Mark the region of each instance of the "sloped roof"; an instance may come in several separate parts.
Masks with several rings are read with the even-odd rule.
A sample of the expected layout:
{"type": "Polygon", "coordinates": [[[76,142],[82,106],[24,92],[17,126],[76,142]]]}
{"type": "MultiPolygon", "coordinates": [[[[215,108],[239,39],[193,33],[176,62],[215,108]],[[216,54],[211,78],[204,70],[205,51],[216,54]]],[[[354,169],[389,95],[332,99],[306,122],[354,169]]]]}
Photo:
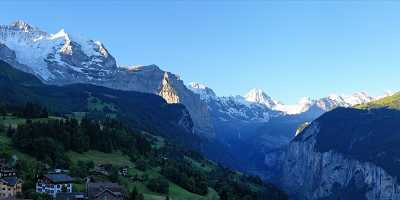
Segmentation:
{"type": "Polygon", "coordinates": [[[18,182],[18,178],[16,177],[5,177],[0,180],[4,181],[7,185],[11,186],[15,186],[18,182]]]}
{"type": "Polygon", "coordinates": [[[69,176],[66,174],[47,174],[43,176],[45,177],[51,181],[51,182],[56,183],[69,183],[73,182],[73,179],[69,176]]]}
{"type": "Polygon", "coordinates": [[[88,195],[89,199],[94,199],[98,197],[102,194],[106,192],[111,194],[114,196],[122,197],[126,192],[125,189],[116,183],[106,182],[98,182],[96,183],[89,183],[87,186],[88,191],[88,195]]]}

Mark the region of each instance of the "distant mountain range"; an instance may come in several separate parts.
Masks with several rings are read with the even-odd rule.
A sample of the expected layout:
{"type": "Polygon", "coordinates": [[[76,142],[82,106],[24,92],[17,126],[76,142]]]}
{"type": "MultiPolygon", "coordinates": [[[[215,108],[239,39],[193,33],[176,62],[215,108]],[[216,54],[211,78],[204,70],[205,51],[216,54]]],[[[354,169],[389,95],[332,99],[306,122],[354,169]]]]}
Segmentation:
{"type": "MultiPolygon", "coordinates": [[[[323,113],[337,107],[349,107],[365,103],[393,95],[393,92],[388,91],[384,95],[375,97],[369,95],[365,92],[357,92],[351,95],[340,95],[334,94],[318,99],[312,99],[305,97],[299,100],[298,104],[292,105],[286,105],[279,101],[272,98],[265,92],[260,89],[251,89],[249,92],[242,96],[240,95],[228,97],[218,97],[212,89],[201,83],[191,82],[193,83],[188,84],[188,88],[200,95],[201,99],[207,102],[213,101],[225,102],[234,100],[236,105],[241,105],[249,107],[257,106],[262,107],[266,110],[278,112],[282,115],[296,115],[311,111],[314,108],[319,108],[323,113]]],[[[269,121],[267,119],[260,116],[259,120],[269,121]]],[[[242,113],[235,117],[243,117],[244,113],[242,113]]],[[[254,118],[250,118],[248,119],[257,120],[254,118]]]]}
{"type": "Polygon", "coordinates": [[[381,96],[373,97],[364,92],[358,92],[351,95],[335,95],[333,94],[323,98],[313,100],[309,98],[302,98],[297,105],[286,105],[279,101],[269,96],[263,91],[259,89],[253,89],[243,96],[239,95],[226,97],[220,97],[210,88],[203,84],[195,82],[188,84],[188,88],[200,95],[200,98],[208,105],[208,109],[216,132],[216,138],[226,145],[230,150],[243,165],[243,170],[268,178],[271,176],[271,169],[266,169],[274,165],[271,161],[280,154],[280,149],[285,147],[295,136],[301,126],[311,122],[326,112],[338,107],[351,107],[356,105],[363,104],[391,95],[391,92],[381,96]]]}
{"type": "MultiPolygon", "coordinates": [[[[95,180],[111,180],[107,173],[91,173],[83,167],[78,167],[79,174],[74,173],[75,162],[83,162],[82,158],[90,154],[94,166],[106,163],[117,168],[122,164],[130,169],[140,170],[146,176],[157,177],[156,183],[165,180],[169,198],[180,199],[216,199],[230,192],[229,199],[254,199],[288,200],[287,195],[273,185],[261,181],[261,179],[236,172],[208,160],[194,150],[199,150],[200,146],[206,143],[205,138],[192,133],[193,124],[186,108],[180,104],[169,104],[162,98],[157,95],[131,91],[123,91],[87,84],[73,84],[65,86],[46,85],[33,75],[16,69],[0,59],[0,98],[1,122],[2,130],[1,135],[3,142],[0,146],[10,152],[10,156],[2,155],[2,159],[16,160],[36,166],[38,164],[49,166],[42,170],[60,167],[65,162],[71,162],[67,166],[71,175],[78,179],[82,176],[89,176],[95,180]],[[4,134],[4,127],[12,125],[17,126],[11,136],[4,134]],[[138,168],[140,162],[146,163],[145,168],[138,168]],[[203,192],[192,188],[204,188],[203,192]],[[181,181],[183,177],[189,181],[181,181]],[[172,188],[180,191],[172,192],[172,188]]],[[[149,180],[140,180],[126,178],[124,187],[129,190],[130,183],[140,187],[138,192],[149,195],[153,199],[165,199],[165,192],[154,190],[148,184],[149,180]]],[[[23,167],[20,171],[19,177],[26,181],[34,181],[36,175],[25,175],[29,172],[29,167],[23,167]]],[[[29,195],[31,189],[23,189],[24,195],[29,195]]]]}
{"type": "Polygon", "coordinates": [[[305,98],[295,105],[286,105],[274,99],[261,90],[253,89],[243,96],[219,97],[211,88],[199,83],[192,83],[186,86],[178,75],[161,70],[157,65],[124,67],[118,66],[117,61],[101,42],[74,36],[62,30],[54,34],[50,34],[22,21],[17,21],[9,25],[0,25],[0,58],[20,70],[34,75],[45,84],[61,86],[78,83],[96,85],[114,89],[147,93],[159,95],[169,104],[183,104],[189,112],[193,125],[192,133],[207,137],[211,142],[215,142],[211,151],[209,146],[203,146],[203,151],[216,160],[223,163],[235,164],[236,168],[258,174],[265,168],[265,163],[267,153],[283,147],[293,139],[298,128],[305,123],[312,121],[324,113],[337,107],[349,107],[359,104],[363,104],[381,98],[370,96],[366,93],[360,92],[348,96],[344,95],[332,95],[319,99],[313,100],[305,98]],[[222,156],[215,156],[218,152],[222,156]]]}

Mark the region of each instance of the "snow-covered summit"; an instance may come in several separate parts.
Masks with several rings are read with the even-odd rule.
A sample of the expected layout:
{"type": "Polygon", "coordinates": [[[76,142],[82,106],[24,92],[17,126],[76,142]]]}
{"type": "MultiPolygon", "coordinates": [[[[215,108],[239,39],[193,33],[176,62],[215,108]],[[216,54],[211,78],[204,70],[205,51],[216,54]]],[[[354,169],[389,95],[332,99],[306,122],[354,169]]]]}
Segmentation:
{"type": "Polygon", "coordinates": [[[354,106],[360,104],[367,103],[371,101],[386,97],[391,95],[393,93],[385,93],[385,95],[374,97],[365,92],[356,92],[351,95],[344,95],[332,94],[326,97],[318,99],[313,100],[306,97],[301,99],[298,104],[292,105],[280,105],[276,107],[276,109],[290,115],[299,114],[307,111],[312,107],[321,109],[323,111],[328,111],[334,108],[339,107],[349,107],[354,106]]]}
{"type": "Polygon", "coordinates": [[[246,95],[240,96],[241,95],[225,97],[218,97],[212,89],[203,84],[195,82],[191,82],[187,87],[196,93],[200,94],[201,98],[207,102],[214,111],[218,111],[219,115],[223,116],[224,120],[227,120],[227,115],[231,118],[239,119],[243,120],[268,121],[271,116],[296,115],[306,113],[316,116],[337,107],[350,107],[359,104],[367,103],[371,101],[385,97],[394,93],[388,92],[381,96],[374,97],[369,95],[365,92],[357,92],[351,95],[342,95],[332,94],[322,98],[317,99],[313,99],[306,97],[301,98],[297,104],[290,105],[281,103],[281,102],[274,99],[261,89],[251,89],[246,95]],[[259,113],[255,115],[250,115],[250,113],[259,113]]]}
{"type": "Polygon", "coordinates": [[[215,93],[212,89],[201,83],[196,82],[192,82],[188,84],[187,87],[195,93],[200,95],[200,98],[204,100],[208,100],[211,99],[216,98],[216,94],[215,93]]]}
{"type": "Polygon", "coordinates": [[[23,21],[19,20],[8,25],[0,25],[0,42],[15,52],[17,62],[23,65],[29,66],[33,73],[43,80],[49,82],[52,80],[62,78],[66,79],[79,78],[78,75],[82,75],[81,79],[98,79],[108,74],[113,72],[112,70],[116,69],[116,64],[115,60],[108,52],[101,42],[86,39],[69,34],[63,29],[56,33],[52,34],[42,31],[38,28],[31,25],[23,21]]]}
{"type": "Polygon", "coordinates": [[[22,20],[18,20],[16,21],[15,21],[10,24],[10,28],[17,29],[15,30],[20,30],[25,32],[29,32],[35,30],[36,28],[34,27],[22,20]]]}
{"type": "Polygon", "coordinates": [[[342,95],[332,94],[327,97],[333,101],[336,101],[343,102],[347,104],[352,106],[355,105],[370,102],[368,101],[374,100],[374,97],[373,97],[369,95],[365,92],[357,92],[351,95],[342,95]]]}
{"type": "Polygon", "coordinates": [[[187,89],[179,76],[162,70],[155,65],[128,67],[119,67],[116,63],[115,59],[101,42],[69,33],[64,28],[55,33],[48,33],[28,24],[22,21],[18,21],[8,25],[0,25],[0,59],[5,60],[13,66],[25,72],[33,74],[46,84],[57,85],[64,85],[78,83],[82,83],[102,86],[114,89],[155,94],[163,97],[167,103],[182,103],[189,111],[194,127],[194,132],[201,134],[213,135],[214,130],[208,114],[207,105],[201,100],[199,96],[187,89]]]}
{"type": "Polygon", "coordinates": [[[207,86],[201,83],[196,82],[193,82],[189,83],[189,86],[194,89],[197,89],[204,90],[208,88],[207,86]]]}
{"type": "Polygon", "coordinates": [[[264,90],[253,88],[255,89],[251,89],[244,97],[248,102],[256,103],[264,105],[268,107],[269,108],[273,108],[280,104],[279,102],[274,100],[263,91],[264,90]]]}

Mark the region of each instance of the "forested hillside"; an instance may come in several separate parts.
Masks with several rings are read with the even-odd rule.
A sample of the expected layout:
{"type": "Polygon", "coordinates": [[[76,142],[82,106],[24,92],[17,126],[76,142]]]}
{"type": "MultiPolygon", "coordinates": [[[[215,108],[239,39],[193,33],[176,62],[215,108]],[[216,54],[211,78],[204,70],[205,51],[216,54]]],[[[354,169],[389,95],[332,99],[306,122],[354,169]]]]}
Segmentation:
{"type": "Polygon", "coordinates": [[[192,125],[190,118],[185,113],[184,107],[180,105],[168,105],[160,97],[134,92],[125,92],[87,85],[74,85],[62,87],[44,85],[22,72],[13,69],[1,62],[0,75],[1,102],[0,111],[1,155],[14,164],[24,181],[22,197],[37,199],[44,198],[33,191],[37,176],[47,171],[56,168],[67,169],[76,181],[75,191],[83,190],[83,178],[90,176],[95,179],[117,182],[131,191],[131,199],[157,199],[168,196],[173,199],[233,199],[287,199],[286,195],[274,186],[262,182],[259,178],[246,175],[230,170],[208,160],[193,150],[202,140],[190,132],[192,125]],[[127,174],[121,175],[120,170],[124,168],[128,170],[127,174]]]}

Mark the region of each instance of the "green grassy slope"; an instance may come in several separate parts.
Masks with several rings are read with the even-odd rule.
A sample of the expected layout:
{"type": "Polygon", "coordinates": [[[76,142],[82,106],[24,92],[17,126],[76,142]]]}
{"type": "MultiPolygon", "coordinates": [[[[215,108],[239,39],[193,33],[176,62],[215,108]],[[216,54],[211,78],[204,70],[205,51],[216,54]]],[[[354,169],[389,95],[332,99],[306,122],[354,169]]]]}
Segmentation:
{"type": "MultiPolygon", "coordinates": [[[[34,161],[35,159],[30,156],[19,151],[12,147],[12,140],[6,134],[6,128],[9,126],[15,127],[19,124],[22,124],[26,122],[26,119],[8,116],[1,116],[0,114],[0,126],[1,126],[3,130],[0,130],[0,152],[8,152],[16,156],[18,158],[16,159],[21,159],[29,161],[34,161]]],[[[45,119],[39,119],[42,120],[47,120],[45,119]]]]}
{"type": "MultiPolygon", "coordinates": [[[[29,156],[20,153],[15,148],[35,157],[38,171],[45,167],[49,168],[61,166],[71,170],[71,174],[82,178],[92,174],[79,164],[83,161],[92,161],[96,164],[110,164],[114,167],[123,166],[128,166],[130,176],[145,176],[145,178],[117,177],[129,190],[135,187],[149,199],[163,199],[165,195],[152,192],[146,187],[151,182],[150,187],[163,182],[163,180],[153,178],[165,176],[169,184],[169,198],[179,200],[197,200],[218,199],[217,192],[226,199],[265,199],[263,195],[269,195],[274,197],[267,199],[287,199],[285,194],[275,187],[265,187],[259,178],[247,176],[230,170],[207,160],[199,154],[189,150],[200,146],[203,138],[189,133],[192,126],[190,118],[183,120],[188,120],[185,126],[181,126],[185,111],[184,106],[177,104],[168,104],[160,97],[154,95],[135,92],[120,91],[91,85],[71,85],[63,87],[44,85],[35,81],[33,76],[18,71],[0,60],[0,106],[4,105],[6,111],[13,112],[14,116],[21,116],[20,109],[14,109],[30,102],[35,103],[45,107],[50,114],[64,117],[69,116],[81,120],[84,114],[92,114],[91,118],[100,121],[106,116],[114,117],[131,131],[127,131],[115,124],[118,129],[113,131],[110,125],[103,130],[101,122],[97,126],[81,127],[76,131],[72,125],[73,123],[63,119],[59,122],[37,123],[56,119],[54,117],[34,119],[31,124],[19,128],[14,135],[12,141],[3,132],[0,142],[23,160],[30,160],[29,156]],[[78,148],[76,139],[86,139],[93,143],[86,145],[87,149],[73,149],[71,144],[75,144],[74,148],[78,148]],[[145,160],[148,166],[138,171],[138,159],[145,160]],[[149,142],[150,150],[139,153],[147,143],[143,141],[149,142]],[[127,142],[134,142],[131,149],[127,142]],[[118,138],[114,133],[121,133],[118,138]],[[104,152],[93,151],[94,148],[104,152]],[[183,178],[175,180],[174,176],[183,178]],[[52,128],[58,131],[47,131],[52,128]],[[53,126],[57,123],[63,126],[53,126]],[[61,135],[69,138],[60,138],[61,135]],[[115,142],[115,146],[109,142],[115,142]],[[85,152],[78,153],[70,151],[85,152]]],[[[9,115],[0,117],[0,125],[14,127],[26,123],[26,119],[15,117],[9,115]]],[[[115,180],[115,168],[108,170],[106,176],[101,171],[98,179],[115,180]]],[[[28,169],[29,173],[32,183],[39,172],[28,169]]],[[[79,191],[84,190],[82,182],[74,187],[79,191]]],[[[159,191],[153,187],[152,191],[159,191]]]]}
{"type": "MultiPolygon", "coordinates": [[[[107,153],[91,150],[85,153],[69,152],[67,154],[72,163],[76,163],[79,161],[92,161],[97,165],[110,164],[117,167],[123,167],[127,166],[129,169],[128,171],[129,177],[120,177],[121,181],[128,190],[132,190],[135,186],[139,192],[144,194],[145,199],[150,200],[164,200],[166,196],[165,194],[160,194],[150,191],[146,186],[146,182],[134,181],[130,178],[135,175],[142,176],[146,176],[150,178],[158,177],[162,177],[159,167],[147,169],[146,171],[141,171],[135,168],[135,164],[131,162],[129,157],[120,152],[107,153]]],[[[169,181],[169,192],[168,196],[173,200],[216,200],[220,198],[214,189],[209,188],[209,192],[206,196],[202,196],[192,193],[169,181]]],[[[9,138],[3,129],[0,133],[0,147],[3,149],[8,149],[20,159],[31,160],[35,160],[28,155],[24,154],[13,148],[11,138],[9,138]]],[[[0,123],[6,127],[10,125],[15,127],[18,125],[26,123],[27,119],[13,116],[0,116],[0,123]]],[[[79,184],[79,183],[74,186],[75,191],[84,191],[84,184],[79,184]]],[[[35,121],[43,122],[54,119],[56,117],[51,117],[47,118],[33,119],[35,121]]],[[[207,168],[211,168],[211,166],[203,166],[207,168]]],[[[201,166],[198,162],[195,164],[201,166]]]]}
{"type": "MultiPolygon", "coordinates": [[[[132,190],[135,186],[139,192],[144,194],[145,198],[151,200],[164,199],[166,195],[153,192],[146,188],[146,181],[142,182],[138,181],[133,181],[130,177],[136,176],[146,176],[150,178],[161,177],[160,170],[159,168],[152,168],[145,171],[141,171],[135,168],[135,164],[129,160],[128,156],[124,155],[120,152],[109,153],[105,153],[96,151],[91,151],[80,154],[75,152],[69,152],[68,156],[73,162],[84,161],[93,161],[96,165],[101,164],[109,164],[120,167],[127,166],[128,170],[129,177],[121,177],[121,181],[128,190],[132,190]]],[[[198,200],[215,200],[219,199],[218,194],[210,187],[209,192],[206,196],[201,196],[190,192],[169,181],[169,192],[168,196],[172,199],[177,200],[185,200],[189,199],[198,200]]]]}
{"type": "MultiPolygon", "coordinates": [[[[128,177],[119,176],[119,182],[123,185],[130,191],[135,188],[144,195],[145,199],[152,200],[165,199],[166,196],[174,200],[216,200],[220,199],[218,193],[210,186],[206,195],[200,195],[193,193],[174,183],[162,174],[160,165],[148,165],[145,170],[141,170],[137,169],[136,165],[129,156],[121,152],[117,151],[110,153],[106,153],[93,150],[86,151],[88,152],[80,153],[70,151],[66,154],[72,165],[76,165],[81,161],[86,162],[90,161],[94,162],[95,166],[104,165],[111,165],[116,168],[124,167],[128,167],[128,177]],[[147,185],[150,179],[162,177],[169,181],[169,190],[168,194],[163,194],[154,192],[148,189],[147,185]],[[143,179],[135,177],[147,177],[143,179]]],[[[220,167],[211,161],[195,157],[185,156],[184,160],[191,164],[191,168],[201,171],[207,174],[212,173],[216,170],[220,169],[220,167]]],[[[30,156],[20,152],[13,147],[11,138],[7,136],[5,129],[3,129],[0,134],[0,146],[9,150],[20,159],[25,160],[38,162],[30,156]]],[[[26,123],[27,119],[18,117],[4,116],[0,116],[0,124],[17,126],[26,123]]],[[[85,191],[84,184],[78,176],[74,178],[78,181],[74,186],[74,191],[85,191]]],[[[249,182],[241,182],[254,191],[259,191],[263,190],[262,186],[249,182]]],[[[108,180],[107,176],[97,173],[90,175],[99,180],[108,180]]],[[[239,173],[230,173],[229,176],[233,176],[237,180],[244,180],[244,175],[239,173]]],[[[54,117],[45,118],[35,119],[37,121],[42,122],[54,120],[54,117]]],[[[157,148],[160,142],[161,138],[157,136],[155,141],[154,139],[155,148],[157,148]]],[[[152,161],[152,157],[142,157],[145,161],[149,163],[152,161]]]]}
{"type": "Polygon", "coordinates": [[[362,109],[379,108],[383,107],[387,107],[395,109],[400,109],[400,92],[391,96],[381,99],[365,104],[357,105],[356,108],[362,109]]]}
{"type": "Polygon", "coordinates": [[[192,125],[191,119],[186,119],[189,121],[185,127],[180,124],[186,110],[185,106],[178,104],[167,104],[165,100],[156,95],[130,91],[120,91],[98,86],[83,84],[76,84],[64,86],[53,86],[41,84],[38,79],[31,75],[15,69],[6,63],[0,60],[0,102],[7,105],[16,106],[24,105],[29,102],[39,104],[47,108],[49,112],[62,115],[74,113],[78,114],[83,113],[89,113],[98,117],[102,117],[117,118],[128,126],[135,129],[144,130],[153,134],[162,134],[163,137],[167,137],[190,147],[198,147],[201,139],[189,133],[192,125]]]}

